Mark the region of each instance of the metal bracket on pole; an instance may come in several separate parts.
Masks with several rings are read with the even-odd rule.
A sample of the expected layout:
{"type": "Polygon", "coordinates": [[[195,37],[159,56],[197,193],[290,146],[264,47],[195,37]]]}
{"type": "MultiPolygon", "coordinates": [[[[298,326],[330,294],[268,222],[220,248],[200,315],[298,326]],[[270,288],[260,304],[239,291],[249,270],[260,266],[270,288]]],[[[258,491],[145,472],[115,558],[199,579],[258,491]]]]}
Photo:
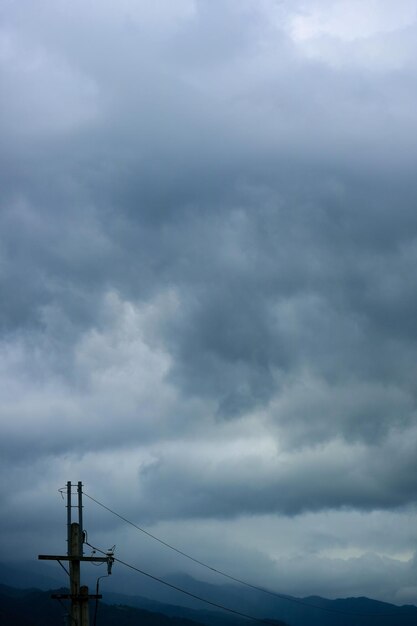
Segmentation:
{"type": "Polygon", "coordinates": [[[93,598],[97,601],[103,597],[99,594],[89,594],[87,586],[81,586],[80,581],[80,562],[107,563],[107,567],[108,575],[110,575],[114,560],[114,549],[109,550],[104,557],[88,556],[84,556],[83,547],[85,534],[83,528],[82,482],[78,480],[77,487],[77,505],[72,506],[72,484],[69,480],[67,483],[67,555],[38,555],[38,560],[56,560],[70,576],[70,593],[66,594],[53,594],[51,597],[60,601],[66,599],[71,601],[71,612],[70,616],[71,624],[75,626],[88,626],[89,620],[88,601],[93,598]],[[72,521],[72,508],[78,508],[78,523],[72,521]],[[61,561],[68,562],[69,566],[69,573],[63,565],[61,561]]]}

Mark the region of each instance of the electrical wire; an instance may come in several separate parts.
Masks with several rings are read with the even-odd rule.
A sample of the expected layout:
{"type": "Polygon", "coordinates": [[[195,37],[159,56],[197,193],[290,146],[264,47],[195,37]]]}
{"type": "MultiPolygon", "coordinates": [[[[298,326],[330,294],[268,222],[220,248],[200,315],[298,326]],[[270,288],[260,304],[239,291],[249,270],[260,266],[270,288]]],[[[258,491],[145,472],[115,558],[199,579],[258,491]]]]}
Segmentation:
{"type": "MultiPolygon", "coordinates": [[[[265,624],[272,624],[276,625],[277,621],[259,618],[230,608],[197,595],[162,579],[136,567],[118,558],[114,557],[114,561],[119,563],[141,574],[166,586],[202,602],[233,614],[255,621],[265,624]]],[[[300,601],[298,603],[309,608],[312,608],[351,617],[388,617],[393,618],[412,617],[416,617],[416,613],[403,613],[399,616],[394,613],[354,613],[311,604],[300,601]]],[[[97,548],[93,548],[103,554],[107,553],[97,548]]],[[[289,597],[283,597],[286,599],[293,599],[289,597]]]]}
{"type": "Polygon", "coordinates": [[[391,614],[375,613],[350,613],[329,607],[321,606],[280,593],[276,591],[272,591],[263,588],[231,575],[207,564],[182,551],[156,536],[129,520],[83,491],[85,496],[120,519],[129,524],[152,539],[160,543],[171,550],[213,572],[240,584],[262,592],[288,602],[330,613],[336,613],[340,615],[350,615],[360,617],[367,617],[376,616],[380,617],[387,616],[393,617],[391,614]]]}
{"type": "Polygon", "coordinates": [[[281,598],[287,599],[287,596],[263,588],[255,585],[226,573],[196,558],[177,548],[165,541],[159,538],[118,513],[83,491],[83,494],[88,498],[126,523],[132,526],[144,534],[168,548],[199,565],[213,572],[238,583],[262,592],[281,598]]]}
{"type": "MultiPolygon", "coordinates": [[[[279,622],[275,620],[262,619],[230,608],[197,595],[182,588],[172,584],[164,580],[130,564],[118,558],[114,557],[114,561],[119,563],[130,569],[139,573],[170,588],[175,590],[209,605],[244,618],[261,623],[275,625],[279,622]]],[[[91,547],[101,553],[106,554],[105,552],[89,544],[87,544],[91,547]]]]}
{"type": "Polygon", "coordinates": [[[96,592],[95,605],[93,622],[93,626],[96,626],[97,620],[98,607],[99,595],[99,583],[102,578],[110,577],[108,576],[111,574],[109,574],[98,577],[96,583],[96,592]]]}
{"type": "MultiPolygon", "coordinates": [[[[259,586],[250,583],[239,578],[235,577],[204,562],[199,560],[152,534],[125,517],[108,507],[90,495],[83,491],[84,495],[101,507],[154,540],[184,557],[209,570],[226,578],[245,586],[289,602],[298,605],[327,612],[354,617],[394,617],[394,613],[355,613],[343,611],[335,608],[316,605],[297,598],[269,590],[259,586]]],[[[126,566],[154,579],[181,592],[206,602],[206,600],[200,598],[180,588],[174,586],[167,582],[152,576],[115,558],[115,560],[126,566]]],[[[406,613],[395,616],[400,618],[408,616],[416,617],[416,614],[406,613]]],[[[92,549],[98,549],[88,544],[92,549]]]]}

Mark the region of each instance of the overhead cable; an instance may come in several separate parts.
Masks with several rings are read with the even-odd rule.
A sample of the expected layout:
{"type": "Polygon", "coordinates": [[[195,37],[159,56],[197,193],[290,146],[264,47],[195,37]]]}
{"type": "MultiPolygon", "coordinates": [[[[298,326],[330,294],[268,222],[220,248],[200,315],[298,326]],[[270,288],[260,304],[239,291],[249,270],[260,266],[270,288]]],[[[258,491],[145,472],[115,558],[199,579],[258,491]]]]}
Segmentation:
{"type": "MultiPolygon", "coordinates": [[[[309,603],[304,600],[273,591],[253,584],[222,571],[192,556],[163,540],[141,527],[83,491],[83,494],[98,505],[123,521],[154,540],[184,557],[201,566],[215,573],[242,585],[289,602],[312,609],[315,609],[327,612],[354,617],[395,617],[400,618],[410,616],[415,617],[416,613],[404,613],[400,614],[388,613],[368,613],[348,612],[333,608],[309,603]]],[[[144,572],[126,563],[119,561],[122,564],[162,583],[186,594],[201,600],[217,606],[217,605],[193,595],[193,594],[144,572]]],[[[249,616],[244,616],[253,619],[249,616]]]]}
{"type": "MultiPolygon", "coordinates": [[[[278,620],[271,620],[259,618],[230,608],[197,595],[162,579],[136,567],[118,558],[114,557],[114,561],[119,563],[130,569],[166,586],[204,603],[233,614],[248,619],[264,624],[276,625],[278,620]]],[[[88,543],[90,547],[99,552],[106,554],[105,552],[88,543]]]]}
{"type": "Polygon", "coordinates": [[[179,549],[156,536],[105,505],[85,492],[82,493],[88,498],[106,510],[144,534],[168,548],[199,565],[213,572],[238,583],[259,591],[284,599],[289,599],[286,595],[271,591],[255,585],[226,573],[198,559],[179,549]]]}

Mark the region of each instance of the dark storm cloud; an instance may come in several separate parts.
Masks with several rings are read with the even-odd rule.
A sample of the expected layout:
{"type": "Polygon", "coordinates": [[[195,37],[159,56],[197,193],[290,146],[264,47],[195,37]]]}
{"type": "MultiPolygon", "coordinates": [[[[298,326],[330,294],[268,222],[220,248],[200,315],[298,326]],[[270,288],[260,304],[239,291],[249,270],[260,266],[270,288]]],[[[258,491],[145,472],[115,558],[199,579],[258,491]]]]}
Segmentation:
{"type": "Polygon", "coordinates": [[[158,458],[140,470],[141,489],[139,497],[148,503],[146,509],[158,518],[166,516],[225,517],[255,513],[276,513],[295,515],[308,511],[317,511],[329,509],[352,509],[367,510],[400,508],[416,502],[415,459],[415,431],[406,443],[397,435],[389,443],[368,449],[365,445],[348,446],[336,441],[331,444],[303,450],[291,456],[259,446],[256,442],[235,444],[240,453],[237,457],[233,445],[200,445],[184,454],[185,446],[161,452],[158,458]]]}
{"type": "MultiPolygon", "coordinates": [[[[131,512],[140,504],[147,519],[228,518],[254,514],[302,515],[307,511],[397,509],[415,502],[416,336],[417,187],[415,179],[415,63],[411,51],[393,67],[383,46],[396,54],[404,20],[413,32],[416,24],[401,18],[392,37],[370,23],[371,36],[345,41],[342,20],[330,10],[330,23],[320,18],[325,3],[313,2],[311,22],[306,7],[268,2],[183,2],[157,6],[64,5],[20,3],[3,8],[0,55],[2,92],[7,94],[1,105],[0,325],[2,449],[24,503],[20,463],[30,460],[38,477],[50,471],[64,480],[81,467],[99,484],[107,479],[100,465],[110,462],[115,479],[109,491],[123,508],[124,484],[132,484],[131,512]],[[320,28],[335,32],[322,38],[320,28]],[[228,446],[238,446],[229,460],[228,446]]],[[[6,523],[25,508],[11,498],[6,523]]]]}
{"type": "MultiPolygon", "coordinates": [[[[414,328],[415,294],[410,288],[414,264],[415,213],[410,202],[416,191],[409,188],[395,197],[405,210],[403,215],[383,213],[388,202],[381,192],[369,192],[368,204],[355,193],[346,192],[342,198],[320,200],[308,200],[318,192],[310,185],[304,192],[304,198],[287,198],[284,185],[280,191],[271,189],[265,198],[256,197],[256,206],[237,209],[212,231],[205,225],[206,240],[198,226],[194,233],[201,243],[196,262],[188,261],[192,271],[202,258],[200,283],[193,282],[191,294],[185,288],[180,317],[173,322],[176,351],[175,370],[188,392],[204,393],[218,397],[220,414],[230,415],[270,399],[284,377],[302,370],[306,365],[335,385],[342,379],[382,381],[386,384],[398,384],[410,398],[409,411],[413,408],[414,387],[408,371],[412,364],[414,328]],[[212,256],[209,266],[203,262],[212,256]],[[376,220],[376,206],[380,209],[376,220]]],[[[187,240],[182,242],[181,256],[190,254],[187,240]]],[[[360,185],[360,181],[353,180],[351,186],[360,185]]],[[[210,225],[210,218],[201,218],[210,225]]]]}

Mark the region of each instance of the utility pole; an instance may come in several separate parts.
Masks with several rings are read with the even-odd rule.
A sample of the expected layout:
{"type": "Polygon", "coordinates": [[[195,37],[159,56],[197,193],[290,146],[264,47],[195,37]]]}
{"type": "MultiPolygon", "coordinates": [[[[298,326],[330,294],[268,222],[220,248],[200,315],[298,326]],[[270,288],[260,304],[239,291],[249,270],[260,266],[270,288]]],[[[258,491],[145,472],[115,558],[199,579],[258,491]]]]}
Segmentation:
{"type": "Polygon", "coordinates": [[[94,595],[88,594],[88,586],[81,586],[80,578],[81,562],[90,562],[99,563],[106,562],[108,567],[108,574],[110,574],[112,565],[114,561],[113,552],[109,551],[105,557],[84,557],[83,552],[84,537],[83,522],[82,485],[80,480],[77,485],[77,505],[72,505],[72,484],[69,480],[67,487],[67,555],[38,555],[38,559],[43,560],[53,560],[58,561],[62,566],[61,561],[69,561],[69,567],[70,589],[70,594],[53,594],[52,598],[60,600],[67,599],[71,599],[71,608],[69,620],[69,626],[89,626],[89,599],[99,600],[103,596],[98,594],[94,595]],[[78,522],[72,522],[72,508],[78,508],[78,522]]]}

